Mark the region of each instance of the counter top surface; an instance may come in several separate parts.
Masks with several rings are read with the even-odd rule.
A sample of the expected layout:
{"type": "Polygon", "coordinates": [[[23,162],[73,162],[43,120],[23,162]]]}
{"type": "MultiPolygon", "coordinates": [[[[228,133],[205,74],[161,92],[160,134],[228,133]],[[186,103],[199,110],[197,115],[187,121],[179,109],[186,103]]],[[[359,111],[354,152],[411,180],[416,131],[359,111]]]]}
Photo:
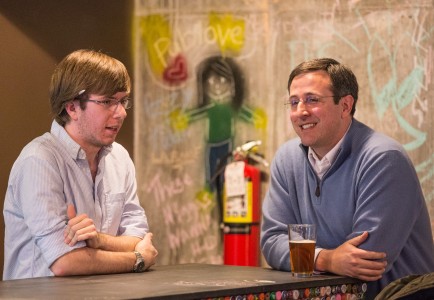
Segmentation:
{"type": "Polygon", "coordinates": [[[355,283],[360,282],[355,279],[340,276],[328,275],[315,275],[310,278],[294,278],[291,273],[278,271],[267,268],[201,264],[179,264],[181,265],[156,266],[143,273],[136,273],[84,276],[60,277],[49,277],[4,281],[0,282],[0,299],[20,298],[25,299],[31,298],[58,299],[194,299],[222,297],[232,295],[248,294],[284,290],[300,289],[312,287],[355,283]]]}

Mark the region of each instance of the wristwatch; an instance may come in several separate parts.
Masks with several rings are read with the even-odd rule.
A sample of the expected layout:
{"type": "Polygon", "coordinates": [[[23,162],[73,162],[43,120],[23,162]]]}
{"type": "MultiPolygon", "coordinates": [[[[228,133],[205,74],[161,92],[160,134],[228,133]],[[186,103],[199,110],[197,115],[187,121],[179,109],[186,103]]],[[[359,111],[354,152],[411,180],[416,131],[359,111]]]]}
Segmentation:
{"type": "Polygon", "coordinates": [[[134,253],[136,257],[136,261],[133,268],[133,272],[137,273],[146,271],[145,270],[145,262],[142,256],[138,251],[134,251],[134,253]]]}

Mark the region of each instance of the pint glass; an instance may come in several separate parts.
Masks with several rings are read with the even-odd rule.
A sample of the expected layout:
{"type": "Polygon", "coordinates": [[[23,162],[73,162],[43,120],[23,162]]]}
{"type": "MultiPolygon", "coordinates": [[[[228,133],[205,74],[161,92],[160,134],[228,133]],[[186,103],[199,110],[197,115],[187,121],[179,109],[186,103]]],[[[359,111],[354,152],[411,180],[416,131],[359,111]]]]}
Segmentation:
{"type": "Polygon", "coordinates": [[[291,271],[294,277],[307,277],[312,276],[314,267],[314,259],[316,240],[316,228],[314,224],[289,224],[288,227],[291,271]]]}

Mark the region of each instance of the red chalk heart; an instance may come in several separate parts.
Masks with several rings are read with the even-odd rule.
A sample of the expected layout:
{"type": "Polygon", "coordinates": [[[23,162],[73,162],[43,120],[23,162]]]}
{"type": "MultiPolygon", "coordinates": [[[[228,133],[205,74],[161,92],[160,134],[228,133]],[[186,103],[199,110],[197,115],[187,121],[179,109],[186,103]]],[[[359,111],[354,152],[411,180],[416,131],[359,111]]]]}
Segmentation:
{"type": "Polygon", "coordinates": [[[181,54],[179,54],[171,61],[165,70],[164,69],[163,76],[164,80],[171,84],[178,84],[186,80],[188,75],[187,72],[187,67],[185,59],[181,54]]]}

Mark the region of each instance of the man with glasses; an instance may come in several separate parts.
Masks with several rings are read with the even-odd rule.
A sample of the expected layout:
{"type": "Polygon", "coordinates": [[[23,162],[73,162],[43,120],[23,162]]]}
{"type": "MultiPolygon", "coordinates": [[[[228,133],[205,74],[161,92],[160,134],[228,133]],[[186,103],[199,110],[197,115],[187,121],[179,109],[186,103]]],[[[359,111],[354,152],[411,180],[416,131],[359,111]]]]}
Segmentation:
{"type": "Polygon", "coordinates": [[[137,189],[134,165],[128,153],[115,139],[127,114],[125,110],[132,106],[129,97],[131,87],[130,78],[124,65],[117,60],[102,53],[89,50],[78,50],[65,57],[56,68],[52,77],[50,89],[50,102],[54,119],[50,131],[32,141],[22,151],[11,170],[4,206],[5,236],[5,262],[3,280],[36,277],[99,274],[129,272],[143,272],[155,263],[157,252],[152,243],[152,235],[149,231],[147,220],[136,193],[137,189]]]}
{"type": "Polygon", "coordinates": [[[394,140],[374,131],[353,117],[358,97],[358,82],[352,71],[335,60],[324,58],[303,62],[294,69],[289,77],[288,87],[289,97],[286,104],[292,125],[299,138],[288,141],[277,152],[272,163],[269,189],[263,204],[263,220],[261,234],[261,247],[266,260],[271,267],[282,270],[290,270],[287,224],[309,223],[317,225],[317,241],[315,255],[315,270],[354,277],[368,282],[367,300],[371,298],[390,282],[407,275],[434,272],[434,248],[429,216],[418,178],[414,168],[404,149],[394,140]]]}

